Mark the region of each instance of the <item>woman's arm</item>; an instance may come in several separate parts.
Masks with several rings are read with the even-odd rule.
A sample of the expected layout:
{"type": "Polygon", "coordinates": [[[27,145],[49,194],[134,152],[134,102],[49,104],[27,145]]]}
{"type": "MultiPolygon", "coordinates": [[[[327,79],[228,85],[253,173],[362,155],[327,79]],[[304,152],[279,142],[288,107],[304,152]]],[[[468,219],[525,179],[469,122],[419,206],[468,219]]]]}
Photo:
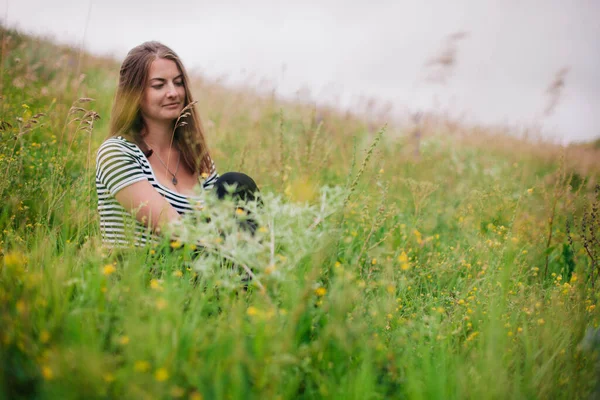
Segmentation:
{"type": "Polygon", "coordinates": [[[140,222],[154,231],[169,236],[173,234],[167,227],[180,219],[178,212],[168,202],[149,182],[142,166],[139,154],[139,148],[121,138],[109,138],[101,145],[97,153],[96,166],[96,177],[97,183],[107,190],[120,204],[126,210],[140,222]]]}
{"type": "Polygon", "coordinates": [[[116,200],[139,221],[150,228],[157,233],[170,233],[170,225],[179,220],[180,216],[173,206],[171,206],[165,198],[159,194],[149,181],[143,180],[134,183],[119,190],[115,195],[116,200]]]}

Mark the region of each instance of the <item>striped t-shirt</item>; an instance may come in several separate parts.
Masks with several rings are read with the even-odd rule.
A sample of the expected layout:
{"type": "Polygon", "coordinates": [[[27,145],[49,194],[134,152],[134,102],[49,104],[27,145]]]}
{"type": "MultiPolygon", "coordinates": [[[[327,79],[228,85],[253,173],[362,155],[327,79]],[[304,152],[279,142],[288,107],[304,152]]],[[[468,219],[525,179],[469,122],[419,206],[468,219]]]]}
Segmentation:
{"type": "MultiPolygon", "coordinates": [[[[155,189],[181,214],[193,210],[190,201],[198,200],[193,196],[188,196],[177,193],[159,183],[147,158],[138,146],[122,137],[118,136],[106,140],[98,149],[96,161],[96,186],[98,198],[98,210],[100,218],[100,229],[103,243],[109,247],[121,247],[128,246],[133,242],[137,247],[157,241],[157,236],[141,223],[116,200],[115,194],[125,187],[142,180],[148,180],[155,189]]],[[[211,189],[218,177],[217,172],[213,161],[210,175],[200,183],[204,189],[211,189]]]]}

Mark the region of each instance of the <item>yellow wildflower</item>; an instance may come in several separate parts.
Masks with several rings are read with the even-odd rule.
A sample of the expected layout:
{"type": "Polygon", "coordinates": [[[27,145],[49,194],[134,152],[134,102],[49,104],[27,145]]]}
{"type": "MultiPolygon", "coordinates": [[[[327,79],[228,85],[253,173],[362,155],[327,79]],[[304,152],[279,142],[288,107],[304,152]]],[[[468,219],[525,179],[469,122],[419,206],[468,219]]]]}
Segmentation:
{"type": "Polygon", "coordinates": [[[23,314],[26,312],[27,308],[25,302],[22,300],[18,300],[15,305],[15,307],[16,309],[19,314],[23,314]]]}
{"type": "Polygon", "coordinates": [[[24,266],[27,262],[27,257],[23,254],[15,251],[5,254],[4,259],[4,265],[9,268],[19,268],[24,266]]]}
{"type": "Polygon", "coordinates": [[[179,398],[184,396],[185,392],[185,389],[184,389],[179,386],[173,386],[170,391],[170,393],[171,397],[175,398],[179,398]]]}
{"type": "Polygon", "coordinates": [[[162,298],[160,298],[156,300],[155,305],[158,310],[162,310],[167,307],[167,303],[168,304],[166,300],[162,298]]]}
{"type": "Polygon", "coordinates": [[[252,306],[249,306],[247,310],[247,315],[252,316],[254,316],[258,314],[258,309],[256,307],[252,306]]]}
{"type": "Polygon", "coordinates": [[[155,379],[159,382],[163,382],[167,380],[169,377],[168,371],[164,368],[160,368],[156,370],[154,375],[155,379]]]}
{"type": "Polygon", "coordinates": [[[53,379],[54,375],[52,369],[48,366],[43,366],[41,370],[42,376],[43,376],[45,380],[49,380],[53,379]]]}
{"type": "Polygon", "coordinates": [[[275,270],[275,265],[271,264],[265,268],[265,274],[269,275],[273,273],[275,270]]]}
{"type": "Polygon", "coordinates": [[[398,261],[401,263],[407,263],[408,261],[408,257],[405,251],[401,251],[403,252],[398,256],[398,261]]]}
{"type": "Polygon", "coordinates": [[[326,288],[322,287],[320,287],[315,290],[315,294],[320,297],[324,296],[325,295],[327,291],[326,288]]]}
{"type": "Polygon", "coordinates": [[[150,287],[154,290],[161,291],[165,290],[161,287],[161,283],[160,281],[156,279],[152,279],[150,282],[150,287]]]}
{"type": "Polygon", "coordinates": [[[173,275],[177,277],[181,277],[183,276],[183,272],[181,270],[177,270],[173,272],[173,275]]]}
{"type": "Polygon", "coordinates": [[[146,361],[142,360],[140,361],[136,361],[134,365],[134,370],[140,372],[145,372],[149,370],[150,366],[150,364],[146,361]]]}
{"type": "Polygon", "coordinates": [[[174,240],[170,242],[170,247],[174,249],[178,249],[178,248],[182,247],[182,243],[178,240],[174,240]]]}
{"type": "Polygon", "coordinates": [[[44,344],[48,342],[50,338],[50,335],[46,330],[42,330],[44,331],[40,332],[40,342],[44,344]]]}
{"type": "Polygon", "coordinates": [[[105,276],[108,276],[116,272],[116,267],[112,264],[108,264],[103,267],[102,272],[105,276]]]}
{"type": "Polygon", "coordinates": [[[190,400],[203,400],[203,396],[199,393],[198,392],[194,392],[190,394],[189,399],[190,400]]]}

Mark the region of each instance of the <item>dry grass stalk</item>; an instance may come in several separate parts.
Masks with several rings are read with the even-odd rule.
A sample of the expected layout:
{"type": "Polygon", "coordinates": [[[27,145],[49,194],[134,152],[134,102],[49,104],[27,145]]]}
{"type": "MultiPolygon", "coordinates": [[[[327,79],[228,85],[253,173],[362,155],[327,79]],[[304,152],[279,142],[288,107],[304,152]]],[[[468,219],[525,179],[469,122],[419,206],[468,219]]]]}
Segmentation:
{"type": "Polygon", "coordinates": [[[557,71],[551,83],[547,89],[546,92],[549,98],[548,103],[544,111],[544,115],[548,116],[552,115],[559,103],[566,83],[566,77],[569,71],[569,67],[564,67],[557,71]]]}
{"type": "Polygon", "coordinates": [[[462,40],[468,37],[468,32],[460,31],[450,35],[446,38],[444,46],[438,54],[426,62],[425,67],[428,71],[428,73],[425,79],[426,81],[439,84],[445,84],[451,76],[457,61],[458,43],[462,40]]]}

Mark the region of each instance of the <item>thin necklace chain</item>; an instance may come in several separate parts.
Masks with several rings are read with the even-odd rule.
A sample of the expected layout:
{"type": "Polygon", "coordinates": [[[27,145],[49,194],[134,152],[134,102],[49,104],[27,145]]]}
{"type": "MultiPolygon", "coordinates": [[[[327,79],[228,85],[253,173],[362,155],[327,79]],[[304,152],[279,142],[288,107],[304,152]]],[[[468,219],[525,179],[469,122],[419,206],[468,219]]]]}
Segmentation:
{"type": "MultiPolygon", "coordinates": [[[[176,166],[175,173],[172,173],[168,167],[161,158],[157,151],[152,154],[156,154],[157,157],[159,161],[166,169],[168,173],[172,175],[172,182],[175,187],[178,183],[178,179],[177,181],[176,175],[178,172],[181,156],[180,152],[178,152],[178,161],[176,166]]],[[[152,148],[151,147],[148,143],[144,141],[148,147],[152,148]]]]}

